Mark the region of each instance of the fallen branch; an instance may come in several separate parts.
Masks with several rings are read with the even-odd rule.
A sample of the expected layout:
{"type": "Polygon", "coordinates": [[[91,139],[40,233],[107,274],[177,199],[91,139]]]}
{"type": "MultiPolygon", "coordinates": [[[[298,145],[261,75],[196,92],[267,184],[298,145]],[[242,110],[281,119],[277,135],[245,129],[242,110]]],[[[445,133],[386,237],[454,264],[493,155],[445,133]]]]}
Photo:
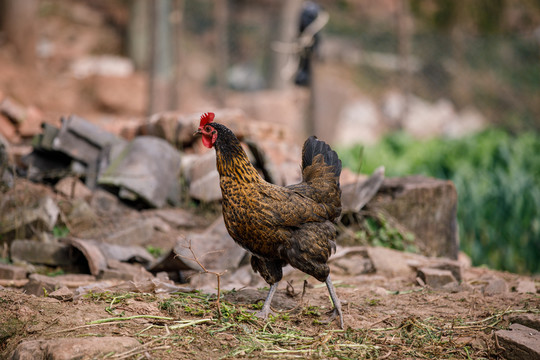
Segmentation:
{"type": "MultiPolygon", "coordinates": [[[[209,270],[202,264],[197,256],[193,250],[191,240],[189,240],[189,244],[187,248],[190,252],[192,254],[192,258],[188,258],[184,256],[176,254],[176,256],[184,258],[190,260],[195,261],[201,268],[203,273],[206,273],[215,275],[217,280],[217,298],[216,303],[218,314],[218,320],[221,320],[222,315],[221,310],[220,304],[221,290],[220,291],[221,276],[227,271],[218,272],[209,270]]],[[[206,254],[202,255],[205,256],[206,254]]]]}
{"type": "Polygon", "coordinates": [[[172,330],[186,327],[191,326],[210,321],[213,319],[206,319],[192,320],[188,320],[176,321],[177,325],[174,325],[167,327],[172,330]]]}
{"type": "Polygon", "coordinates": [[[61,333],[66,332],[72,331],[80,329],[93,327],[103,325],[111,325],[123,323],[121,321],[117,321],[115,322],[103,323],[89,324],[78,326],[72,328],[59,330],[54,332],[48,333],[45,334],[48,335],[52,335],[61,333]]]}
{"type": "Polygon", "coordinates": [[[373,326],[382,322],[384,322],[391,318],[393,316],[387,316],[383,318],[371,323],[366,327],[369,329],[371,329],[373,326]]]}
{"type": "Polygon", "coordinates": [[[124,321],[142,318],[150,319],[165,320],[169,321],[174,320],[174,318],[168,317],[159,316],[151,315],[133,315],[135,316],[123,317],[117,317],[102,319],[95,320],[88,323],[88,325],[106,323],[116,321],[124,321]]]}

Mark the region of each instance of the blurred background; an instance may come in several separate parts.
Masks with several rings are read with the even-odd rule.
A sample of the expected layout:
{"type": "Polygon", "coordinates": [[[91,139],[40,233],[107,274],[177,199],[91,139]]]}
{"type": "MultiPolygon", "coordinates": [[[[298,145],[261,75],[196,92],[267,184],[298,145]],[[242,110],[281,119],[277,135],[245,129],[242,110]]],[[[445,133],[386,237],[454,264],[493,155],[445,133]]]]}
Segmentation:
{"type": "Polygon", "coordinates": [[[10,131],[0,116],[0,133],[13,144],[26,145],[42,121],[58,124],[60,117],[74,113],[109,129],[122,129],[146,121],[151,114],[171,110],[189,114],[223,108],[240,108],[252,119],[288,125],[293,139],[300,144],[307,134],[315,134],[336,146],[346,166],[365,174],[384,164],[387,176],[421,174],[455,181],[459,197],[458,217],[462,250],[472,258],[473,264],[522,273],[540,273],[540,55],[540,2],[536,0],[471,0],[460,2],[449,0],[348,0],[307,2],[298,0],[0,0],[0,101],[5,97],[24,105],[37,122],[17,132],[10,131]]]}

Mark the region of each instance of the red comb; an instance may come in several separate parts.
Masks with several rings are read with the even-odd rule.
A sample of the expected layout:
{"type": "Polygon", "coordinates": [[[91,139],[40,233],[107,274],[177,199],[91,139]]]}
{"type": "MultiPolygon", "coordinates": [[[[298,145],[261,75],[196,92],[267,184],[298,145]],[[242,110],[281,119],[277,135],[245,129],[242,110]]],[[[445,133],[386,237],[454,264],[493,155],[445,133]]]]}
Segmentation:
{"type": "Polygon", "coordinates": [[[208,112],[201,115],[200,122],[200,126],[198,127],[202,127],[205,125],[213,121],[215,114],[212,112],[208,112]]]}

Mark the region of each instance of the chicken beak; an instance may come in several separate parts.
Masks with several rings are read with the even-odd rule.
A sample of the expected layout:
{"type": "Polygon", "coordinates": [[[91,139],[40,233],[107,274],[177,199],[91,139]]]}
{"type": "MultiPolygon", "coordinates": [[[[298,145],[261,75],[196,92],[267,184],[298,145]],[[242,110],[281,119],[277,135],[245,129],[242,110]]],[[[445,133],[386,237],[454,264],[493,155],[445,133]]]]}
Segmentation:
{"type": "Polygon", "coordinates": [[[193,135],[194,136],[202,134],[202,132],[200,128],[198,129],[196,129],[198,130],[194,132],[193,135]]]}

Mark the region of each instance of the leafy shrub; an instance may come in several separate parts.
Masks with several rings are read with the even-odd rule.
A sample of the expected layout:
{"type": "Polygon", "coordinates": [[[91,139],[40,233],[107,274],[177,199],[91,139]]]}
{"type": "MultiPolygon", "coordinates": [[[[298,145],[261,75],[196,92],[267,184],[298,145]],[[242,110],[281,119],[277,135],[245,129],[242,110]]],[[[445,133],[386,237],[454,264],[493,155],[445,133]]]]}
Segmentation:
{"type": "Polygon", "coordinates": [[[403,133],[396,133],[388,136],[375,146],[365,148],[361,159],[354,155],[359,153],[360,145],[346,149],[341,149],[340,154],[345,165],[355,170],[361,160],[363,173],[371,173],[377,166],[385,165],[387,176],[399,176],[418,174],[453,180],[458,192],[458,219],[462,250],[471,256],[474,265],[484,264],[492,268],[521,273],[540,273],[540,135],[532,133],[523,133],[517,136],[495,129],[490,129],[483,132],[458,139],[437,139],[418,141],[403,133]]]}

